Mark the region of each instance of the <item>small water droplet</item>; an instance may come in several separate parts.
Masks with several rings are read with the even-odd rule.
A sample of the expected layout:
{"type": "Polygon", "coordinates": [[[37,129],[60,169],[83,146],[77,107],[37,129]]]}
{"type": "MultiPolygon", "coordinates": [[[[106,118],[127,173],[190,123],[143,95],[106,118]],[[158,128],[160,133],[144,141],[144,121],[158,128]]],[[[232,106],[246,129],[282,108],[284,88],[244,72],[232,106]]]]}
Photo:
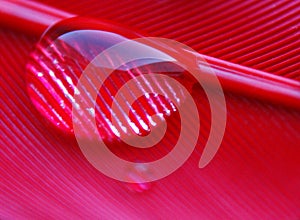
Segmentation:
{"type": "Polygon", "coordinates": [[[134,192],[141,193],[147,191],[151,189],[153,184],[152,182],[144,182],[151,173],[147,166],[147,165],[137,163],[137,164],[132,167],[127,174],[128,180],[131,183],[126,183],[127,188],[131,191],[134,192]]]}

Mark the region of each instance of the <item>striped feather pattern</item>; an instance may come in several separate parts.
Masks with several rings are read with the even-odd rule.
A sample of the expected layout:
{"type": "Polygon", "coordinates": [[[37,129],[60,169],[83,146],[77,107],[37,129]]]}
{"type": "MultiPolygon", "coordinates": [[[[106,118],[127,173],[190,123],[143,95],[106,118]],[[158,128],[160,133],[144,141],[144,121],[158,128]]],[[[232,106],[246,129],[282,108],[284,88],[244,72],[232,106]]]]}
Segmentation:
{"type": "MultiPolygon", "coordinates": [[[[300,115],[299,111],[274,106],[228,93],[226,95],[228,114],[226,133],[220,149],[212,163],[204,169],[199,169],[197,165],[209,132],[210,116],[203,92],[197,92],[194,96],[198,100],[201,122],[201,135],[196,149],[185,165],[168,177],[152,184],[148,190],[143,190],[143,186],[128,185],[109,179],[91,166],[81,153],[74,139],[56,132],[35,109],[26,93],[25,66],[36,39],[11,30],[2,29],[0,33],[0,92],[1,96],[0,105],[1,116],[0,125],[0,219],[59,219],[102,218],[106,219],[119,218],[172,218],[231,219],[299,219],[300,213],[300,178],[299,158],[300,154],[300,115]],[[136,193],[135,187],[144,193],[136,193]]],[[[299,1],[176,1],[105,1],[101,2],[94,0],[73,2],[49,0],[45,3],[79,14],[110,19],[135,27],[156,36],[170,37],[188,44],[202,53],[273,73],[300,81],[299,64],[299,1]]]]}

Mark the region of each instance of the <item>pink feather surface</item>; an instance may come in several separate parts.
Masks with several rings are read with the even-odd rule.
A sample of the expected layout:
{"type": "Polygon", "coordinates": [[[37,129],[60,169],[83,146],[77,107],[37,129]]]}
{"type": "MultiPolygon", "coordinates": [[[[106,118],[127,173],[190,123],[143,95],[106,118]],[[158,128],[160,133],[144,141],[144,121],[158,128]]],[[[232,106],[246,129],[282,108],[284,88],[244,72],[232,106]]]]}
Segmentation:
{"type": "MultiPolygon", "coordinates": [[[[198,162],[207,139],[210,123],[205,101],[197,103],[201,120],[201,135],[195,150],[192,155],[182,167],[168,177],[150,184],[127,184],[110,179],[94,168],[83,156],[75,140],[55,131],[33,106],[26,92],[25,68],[29,55],[38,39],[9,29],[1,29],[0,42],[1,99],[0,142],[1,149],[0,164],[0,219],[25,219],[44,218],[49,219],[110,218],[178,218],[227,219],[300,219],[300,165],[300,111],[271,105],[230,93],[225,94],[228,114],[226,132],[220,149],[212,162],[203,169],[198,169],[198,162]]],[[[300,1],[192,1],[188,3],[179,1],[114,1],[102,2],[89,0],[80,2],[64,1],[55,1],[43,2],[67,11],[96,18],[105,18],[132,26],[153,35],[171,38],[187,44],[201,53],[299,81],[299,59],[300,55],[299,24],[300,1]]],[[[195,98],[202,101],[203,93],[196,93],[195,98]]]]}

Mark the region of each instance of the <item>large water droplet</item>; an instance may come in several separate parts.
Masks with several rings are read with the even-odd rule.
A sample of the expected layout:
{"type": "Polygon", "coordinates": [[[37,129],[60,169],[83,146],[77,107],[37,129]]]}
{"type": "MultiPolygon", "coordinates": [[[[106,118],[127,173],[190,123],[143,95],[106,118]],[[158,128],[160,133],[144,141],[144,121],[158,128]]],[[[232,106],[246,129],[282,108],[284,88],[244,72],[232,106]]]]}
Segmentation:
{"type": "MultiPolygon", "coordinates": [[[[35,51],[31,54],[31,58],[27,66],[27,86],[30,97],[36,107],[42,115],[60,130],[67,133],[73,133],[72,105],[80,113],[79,115],[83,118],[81,136],[89,137],[92,135],[89,129],[88,125],[91,121],[91,117],[95,117],[100,136],[105,140],[115,139],[128,134],[129,129],[139,135],[147,135],[150,131],[149,127],[153,126],[150,116],[154,114],[163,114],[168,117],[176,110],[167,98],[162,98],[156,95],[148,95],[140,99],[136,97],[137,101],[131,109],[131,113],[124,112],[120,117],[126,117],[126,124],[119,122],[123,120],[116,119],[117,124],[111,124],[111,117],[115,117],[111,111],[111,105],[114,100],[114,96],[125,83],[138,75],[145,74],[166,73],[171,75],[176,78],[182,75],[181,69],[170,63],[148,60],[140,60],[125,64],[113,72],[103,84],[102,88],[95,88],[94,83],[92,79],[88,79],[89,85],[87,86],[85,94],[80,94],[77,85],[78,80],[81,76],[83,71],[99,53],[106,49],[123,41],[133,38],[139,37],[139,35],[114,25],[87,19],[79,18],[71,18],[63,21],[55,25],[48,30],[37,45],[35,51]],[[89,96],[89,88],[99,91],[96,103],[95,108],[81,108],[85,103],[93,101],[93,97],[89,96]],[[75,102],[74,95],[82,95],[82,99],[80,103],[75,102]]],[[[170,88],[162,82],[155,82],[160,83],[162,88],[169,90],[174,90],[173,94],[176,98],[180,92],[170,88]]],[[[107,57],[108,64],[122,58],[116,53],[113,57],[107,57]]],[[[105,69],[103,66],[101,70],[95,70],[102,74],[105,69]]],[[[137,89],[144,90],[138,84],[137,89]]],[[[125,94],[122,99],[128,99],[125,94]]]]}

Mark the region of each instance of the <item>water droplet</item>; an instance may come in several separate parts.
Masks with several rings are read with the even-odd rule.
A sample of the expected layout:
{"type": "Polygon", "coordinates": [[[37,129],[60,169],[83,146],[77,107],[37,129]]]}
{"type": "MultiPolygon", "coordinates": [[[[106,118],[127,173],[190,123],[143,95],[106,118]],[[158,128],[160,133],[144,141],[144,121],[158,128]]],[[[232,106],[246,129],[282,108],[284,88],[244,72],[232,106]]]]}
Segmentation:
{"type": "MultiPolygon", "coordinates": [[[[113,115],[111,111],[111,101],[118,90],[128,81],[140,75],[158,72],[168,73],[165,66],[164,62],[149,60],[133,61],[128,65],[124,64],[126,68],[116,70],[109,77],[103,85],[104,89],[95,88],[95,84],[93,80],[89,79],[88,84],[83,89],[77,86],[78,80],[86,68],[94,59],[98,55],[104,50],[128,39],[140,36],[134,34],[113,25],[107,26],[92,20],[77,18],[72,18],[60,22],[49,28],[34,50],[27,65],[27,80],[29,94],[34,104],[44,117],[57,127],[64,132],[73,133],[72,110],[77,110],[81,119],[87,121],[91,116],[96,118],[96,122],[98,127],[101,132],[101,137],[108,140],[128,136],[132,134],[129,130],[138,135],[147,135],[150,131],[152,126],[157,126],[160,122],[151,120],[151,115],[159,114],[162,120],[166,114],[171,115],[176,109],[171,106],[166,104],[168,100],[162,99],[155,93],[150,93],[144,87],[162,87],[176,96],[176,89],[169,88],[164,82],[144,81],[136,89],[144,92],[145,100],[144,102],[137,101],[137,104],[131,109],[132,113],[130,117],[126,115],[126,120],[121,121],[120,118],[127,114],[121,107],[118,107],[122,114],[118,116],[113,115]],[[90,109],[90,105],[85,105],[85,103],[90,103],[93,98],[89,94],[90,90],[99,90],[97,98],[97,103],[94,109],[90,109]],[[84,97],[82,101],[74,101],[79,96],[84,97]],[[111,118],[115,118],[116,124],[112,124],[111,118]],[[170,108],[164,112],[164,108],[170,108]]],[[[107,61],[112,62],[114,60],[123,60],[122,55],[117,54],[113,57],[109,57],[107,61]]],[[[125,101],[131,96],[136,96],[131,90],[122,97],[125,101]]],[[[89,128],[82,126],[82,135],[84,136],[89,133],[89,128]]],[[[102,69],[98,68],[97,73],[104,74],[102,69]]],[[[167,70],[173,71],[170,63],[167,70]]]]}
{"type": "Polygon", "coordinates": [[[141,193],[149,190],[152,188],[153,184],[152,182],[143,182],[146,178],[147,176],[151,175],[151,173],[147,166],[147,165],[137,163],[137,164],[132,167],[127,174],[128,180],[131,183],[126,183],[126,187],[132,192],[134,192],[141,193]]]}

